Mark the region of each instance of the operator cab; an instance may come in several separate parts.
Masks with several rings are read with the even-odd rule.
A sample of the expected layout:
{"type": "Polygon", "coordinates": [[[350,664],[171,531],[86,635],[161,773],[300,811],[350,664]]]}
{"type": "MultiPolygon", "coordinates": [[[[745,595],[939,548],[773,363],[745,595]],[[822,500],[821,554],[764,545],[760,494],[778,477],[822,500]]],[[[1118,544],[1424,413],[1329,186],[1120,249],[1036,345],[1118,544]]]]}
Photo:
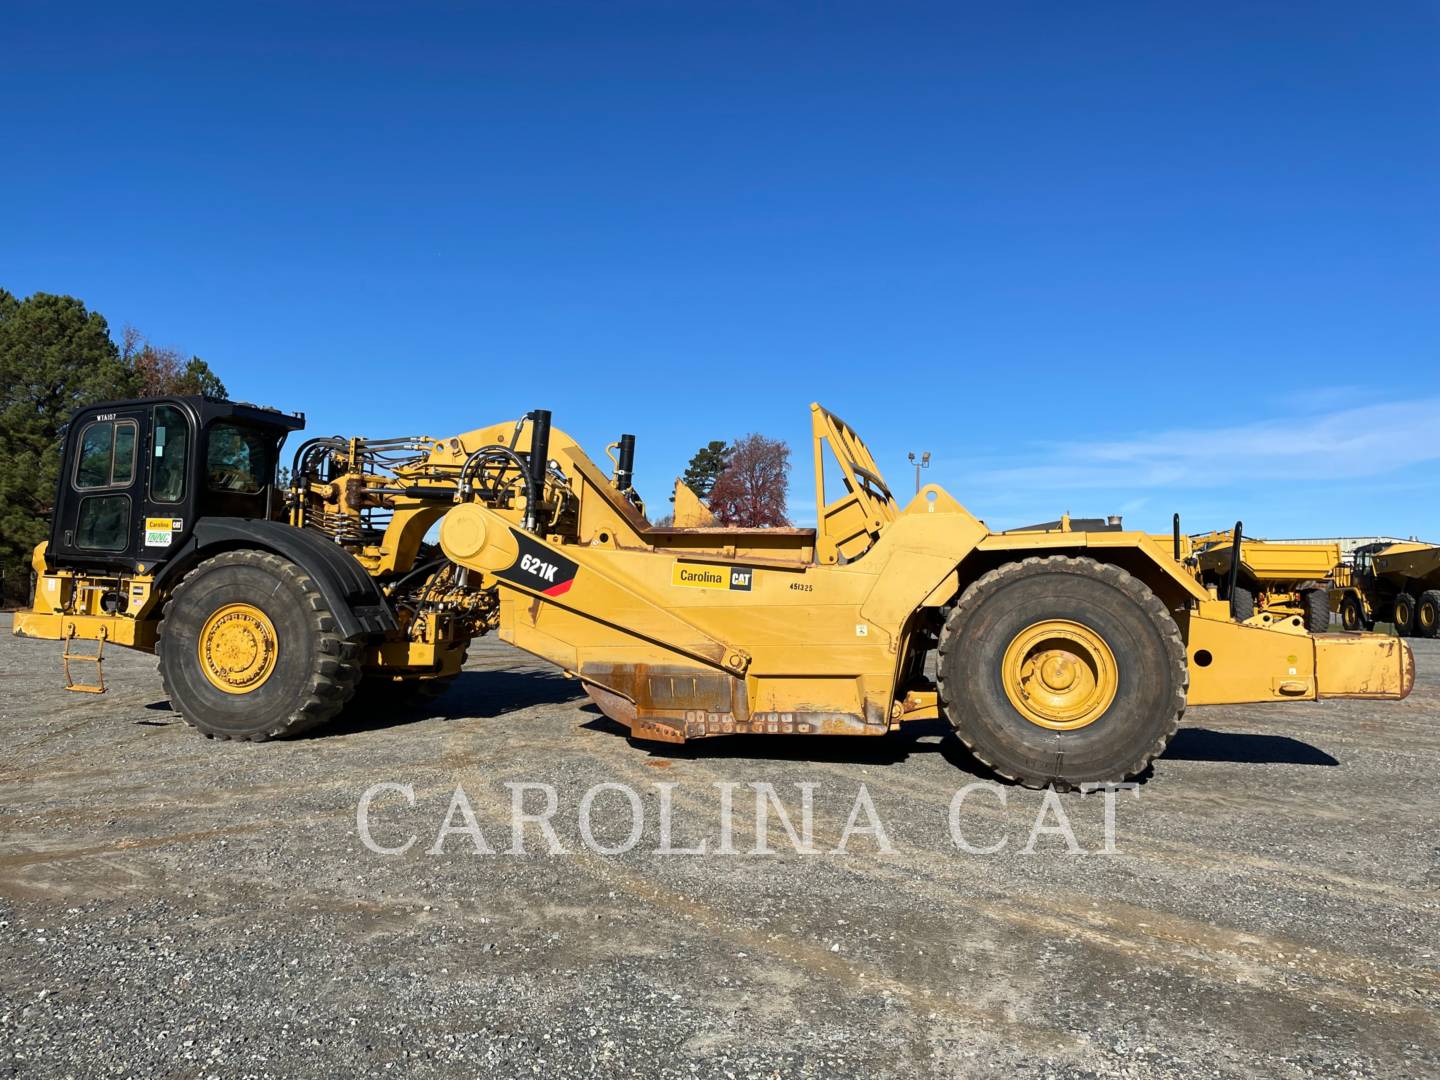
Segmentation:
{"type": "Polygon", "coordinates": [[[77,412],[66,431],[48,558],[52,566],[150,572],[188,538],[197,520],[203,517],[271,518],[283,511],[283,495],[276,487],[277,456],[288,433],[304,427],[304,415],[200,396],[175,396],[98,404],[77,412]]]}

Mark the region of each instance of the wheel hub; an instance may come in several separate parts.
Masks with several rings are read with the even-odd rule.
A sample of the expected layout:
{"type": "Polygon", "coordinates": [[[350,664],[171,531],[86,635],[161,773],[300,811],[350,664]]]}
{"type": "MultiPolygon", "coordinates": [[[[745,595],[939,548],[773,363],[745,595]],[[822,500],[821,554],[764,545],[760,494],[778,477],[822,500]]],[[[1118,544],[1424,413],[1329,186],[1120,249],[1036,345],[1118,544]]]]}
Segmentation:
{"type": "Polygon", "coordinates": [[[273,672],[278,654],[277,639],[273,625],[265,613],[253,605],[239,603],[222,606],[208,618],[199,636],[198,651],[202,672],[213,686],[227,693],[242,694],[253,692],[265,683],[273,672]]]}
{"type": "Polygon", "coordinates": [[[1100,634],[1078,622],[1060,619],[1037,622],[1015,636],[1002,659],[1003,686],[1011,704],[1027,721],[1052,730],[1075,730],[1086,726],[1100,718],[1113,701],[1118,688],[1118,671],[1113,652],[1100,634]]]}

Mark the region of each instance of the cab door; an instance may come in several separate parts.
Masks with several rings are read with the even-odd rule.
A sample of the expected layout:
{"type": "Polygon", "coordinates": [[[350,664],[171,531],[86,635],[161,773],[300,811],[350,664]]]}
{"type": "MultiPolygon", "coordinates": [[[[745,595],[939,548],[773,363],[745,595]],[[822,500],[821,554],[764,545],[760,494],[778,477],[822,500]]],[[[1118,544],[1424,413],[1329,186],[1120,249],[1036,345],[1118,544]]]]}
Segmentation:
{"type": "Polygon", "coordinates": [[[167,560],[187,537],[193,527],[198,493],[198,416],[184,400],[158,401],[150,407],[150,431],[146,453],[147,482],[142,499],[143,519],[140,523],[141,560],[148,570],[167,560]]]}
{"type": "Polygon", "coordinates": [[[78,419],[67,437],[68,452],[64,455],[49,551],[59,563],[98,566],[117,566],[135,563],[143,551],[143,495],[148,471],[146,455],[150,421],[147,407],[109,407],[78,419]]]}

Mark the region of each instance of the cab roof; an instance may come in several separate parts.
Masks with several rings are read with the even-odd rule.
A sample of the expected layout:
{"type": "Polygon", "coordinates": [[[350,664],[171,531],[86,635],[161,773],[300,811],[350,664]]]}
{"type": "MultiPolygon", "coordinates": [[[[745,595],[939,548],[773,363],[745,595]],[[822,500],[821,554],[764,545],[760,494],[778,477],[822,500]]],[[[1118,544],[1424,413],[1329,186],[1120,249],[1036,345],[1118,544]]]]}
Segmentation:
{"type": "Polygon", "coordinates": [[[203,426],[216,419],[233,419],[253,424],[281,428],[288,432],[304,429],[305,425],[304,413],[289,413],[270,407],[200,395],[162,395],[140,398],[101,402],[88,405],[72,414],[72,421],[92,412],[115,410],[157,404],[182,404],[197,416],[203,426]]]}

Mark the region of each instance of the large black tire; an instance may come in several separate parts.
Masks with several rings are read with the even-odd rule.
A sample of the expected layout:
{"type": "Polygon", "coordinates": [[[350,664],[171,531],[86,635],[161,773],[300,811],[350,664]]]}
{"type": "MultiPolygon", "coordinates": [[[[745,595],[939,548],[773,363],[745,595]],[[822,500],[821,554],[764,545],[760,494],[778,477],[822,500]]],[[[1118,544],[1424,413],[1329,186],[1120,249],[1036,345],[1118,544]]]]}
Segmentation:
{"type": "Polygon", "coordinates": [[[1440,631],[1440,590],[1427,590],[1420,596],[1416,606],[1413,624],[1414,634],[1424,638],[1435,638],[1440,631]]]}
{"type": "Polygon", "coordinates": [[[1416,605],[1414,597],[1407,593],[1402,592],[1395,597],[1392,618],[1393,625],[1398,636],[1406,637],[1412,634],[1416,605]]]}
{"type": "Polygon", "coordinates": [[[1328,590],[1318,588],[1305,591],[1302,595],[1305,629],[1312,634],[1320,634],[1328,632],[1331,620],[1328,590]]]}
{"type": "Polygon", "coordinates": [[[173,708],[190,724],[210,738],[262,741],[304,733],[335,716],[354,692],[360,676],[359,646],[340,637],[333,614],[313,580],[296,564],[266,551],[242,550],[223,553],[199,564],[183,578],[165,607],[157,648],[161,677],[173,708]],[[240,613],[229,641],[219,639],[213,627],[226,619],[225,611],[240,613]],[[235,681],[230,690],[220,688],[215,671],[229,671],[235,681]],[[261,630],[256,611],[262,613],[274,634],[261,630]],[[255,663],[254,656],[274,653],[268,664],[255,663]]]}
{"type": "Polygon", "coordinates": [[[1255,594],[1244,585],[1236,584],[1232,599],[1232,609],[1235,620],[1243,622],[1254,616],[1256,608],[1255,601],[1255,594]]]}
{"type": "Polygon", "coordinates": [[[1121,568],[1085,558],[1054,556],[1006,564],[982,576],[966,589],[947,619],[939,642],[939,694],[957,735],[977,759],[1003,777],[1030,787],[1074,788],[1080,785],[1114,783],[1139,775],[1166,746],[1185,709],[1188,673],[1183,642],[1172,615],[1148,587],[1121,568]],[[1042,623],[1074,623],[1100,638],[1114,656],[1114,695],[1102,713],[1082,727],[1056,731],[1024,716],[1007,693],[1007,651],[1042,623]]]}
{"type": "Polygon", "coordinates": [[[1370,628],[1365,616],[1363,603],[1359,597],[1352,593],[1344,595],[1340,604],[1340,620],[1343,629],[1350,632],[1356,632],[1370,628]]]}

